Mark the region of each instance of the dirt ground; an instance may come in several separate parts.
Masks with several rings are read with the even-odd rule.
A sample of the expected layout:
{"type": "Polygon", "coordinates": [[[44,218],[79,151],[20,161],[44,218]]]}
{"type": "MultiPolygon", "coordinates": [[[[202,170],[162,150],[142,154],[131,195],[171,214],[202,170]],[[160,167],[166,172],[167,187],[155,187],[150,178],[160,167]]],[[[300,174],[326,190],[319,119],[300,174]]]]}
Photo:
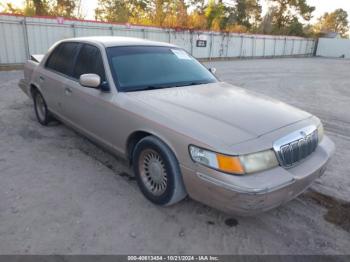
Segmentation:
{"type": "Polygon", "coordinates": [[[35,119],[32,103],[17,86],[18,80],[22,77],[23,71],[0,71],[0,254],[139,254],[143,253],[178,254],[350,254],[350,203],[350,60],[311,58],[293,59],[270,59],[217,62],[207,63],[208,67],[215,66],[221,80],[269,95],[313,113],[323,120],[326,132],[336,144],[336,154],[324,176],[315,182],[305,194],[277,209],[249,218],[233,217],[188,199],[172,207],[163,208],[152,205],[141,194],[127,167],[119,160],[104,151],[63,125],[40,126],[35,119]]]}

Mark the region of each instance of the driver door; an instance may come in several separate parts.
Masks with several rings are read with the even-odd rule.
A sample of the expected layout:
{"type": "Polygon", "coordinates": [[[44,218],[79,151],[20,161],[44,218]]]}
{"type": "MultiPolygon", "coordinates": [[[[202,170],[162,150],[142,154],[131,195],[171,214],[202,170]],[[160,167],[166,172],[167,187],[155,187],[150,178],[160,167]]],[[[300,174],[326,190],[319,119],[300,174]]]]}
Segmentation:
{"type": "Polygon", "coordinates": [[[108,111],[115,110],[111,104],[113,97],[113,92],[103,92],[98,88],[91,88],[80,85],[79,80],[80,75],[90,73],[96,74],[100,76],[102,82],[106,81],[105,70],[100,50],[98,47],[90,44],[83,44],[78,55],[73,71],[73,77],[67,80],[64,94],[65,102],[64,110],[72,125],[89,137],[102,143],[108,146],[112,146],[113,142],[112,132],[109,131],[115,128],[108,117],[113,113],[108,111]]]}

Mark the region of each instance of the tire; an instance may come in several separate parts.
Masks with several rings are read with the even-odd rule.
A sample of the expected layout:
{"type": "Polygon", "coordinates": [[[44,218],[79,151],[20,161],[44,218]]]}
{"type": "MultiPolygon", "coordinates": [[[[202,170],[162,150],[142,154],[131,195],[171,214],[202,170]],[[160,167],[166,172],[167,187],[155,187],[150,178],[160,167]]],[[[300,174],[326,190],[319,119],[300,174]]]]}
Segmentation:
{"type": "Polygon", "coordinates": [[[53,118],[48,110],[46,102],[40,91],[34,89],[33,94],[34,108],[37,119],[40,124],[46,126],[53,120],[53,118]]]}
{"type": "Polygon", "coordinates": [[[139,188],[146,198],[156,205],[167,206],[174,204],[185,198],[187,194],[183,182],[181,173],[178,162],[174,154],[168,146],[156,137],[152,136],[148,136],[139,141],[135,147],[132,157],[133,168],[139,188]]]}

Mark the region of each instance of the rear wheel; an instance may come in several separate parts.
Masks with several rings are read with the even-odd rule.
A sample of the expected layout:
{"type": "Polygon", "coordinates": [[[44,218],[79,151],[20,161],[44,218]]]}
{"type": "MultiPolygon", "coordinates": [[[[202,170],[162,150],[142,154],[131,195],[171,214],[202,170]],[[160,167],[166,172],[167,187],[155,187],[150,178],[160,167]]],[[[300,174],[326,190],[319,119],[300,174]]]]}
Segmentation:
{"type": "Polygon", "coordinates": [[[149,136],[144,138],[137,144],[133,153],[133,166],[137,181],[140,189],[146,198],[155,204],[164,206],[174,204],[185,198],[187,194],[184,187],[178,162],[175,156],[168,146],[154,136],[149,136]]]}
{"type": "Polygon", "coordinates": [[[41,91],[35,90],[33,91],[33,95],[34,107],[36,116],[39,123],[45,126],[49,124],[49,123],[53,118],[48,110],[47,105],[44,98],[40,92],[41,91]]]}

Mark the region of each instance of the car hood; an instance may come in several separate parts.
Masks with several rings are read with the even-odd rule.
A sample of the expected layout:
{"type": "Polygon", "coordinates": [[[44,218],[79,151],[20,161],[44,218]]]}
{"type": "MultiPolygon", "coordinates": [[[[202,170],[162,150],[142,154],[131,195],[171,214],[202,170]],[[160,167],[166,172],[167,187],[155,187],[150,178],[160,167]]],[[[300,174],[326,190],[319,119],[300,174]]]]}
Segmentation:
{"type": "Polygon", "coordinates": [[[154,114],[160,114],[166,117],[166,121],[171,125],[178,122],[178,125],[188,129],[199,131],[203,134],[215,136],[227,145],[230,145],[252,139],[280,128],[310,117],[310,114],[279,101],[270,98],[223,82],[200,85],[188,86],[126,93],[130,96],[146,104],[148,108],[153,108],[154,114]]]}

